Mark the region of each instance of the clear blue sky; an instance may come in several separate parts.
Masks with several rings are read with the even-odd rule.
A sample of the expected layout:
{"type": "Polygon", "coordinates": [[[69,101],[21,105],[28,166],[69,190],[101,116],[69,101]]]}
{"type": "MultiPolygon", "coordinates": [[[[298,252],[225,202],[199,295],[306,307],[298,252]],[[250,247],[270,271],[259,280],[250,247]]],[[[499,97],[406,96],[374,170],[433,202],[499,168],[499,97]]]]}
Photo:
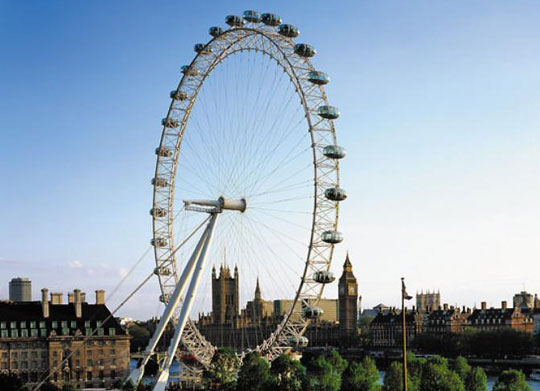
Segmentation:
{"type": "MultiPolygon", "coordinates": [[[[327,89],[331,102],[340,108],[342,116],[336,123],[339,140],[350,152],[343,166],[343,185],[351,196],[343,205],[342,227],[347,239],[340,247],[334,270],[339,274],[345,251],[349,249],[366,307],[382,302],[396,305],[399,298],[399,276],[406,276],[411,290],[440,289],[443,301],[471,306],[485,299],[494,306],[523,288],[540,293],[540,128],[540,4],[536,1],[432,1],[256,2],[104,1],[82,2],[58,1],[29,2],[0,0],[0,8],[0,200],[0,297],[7,297],[7,280],[18,275],[33,279],[35,296],[41,287],[64,291],[79,287],[89,292],[102,287],[110,290],[145,249],[151,236],[150,206],[155,147],[159,140],[159,122],[169,105],[168,92],[179,80],[179,67],[193,58],[193,43],[207,41],[209,25],[224,25],[224,15],[250,9],[274,12],[301,28],[301,40],[313,44],[319,52],[313,62],[333,78],[327,89]]],[[[123,313],[143,318],[157,314],[154,299],[130,304],[123,313]]],[[[153,268],[150,256],[128,286],[153,268]]],[[[156,289],[147,289],[144,294],[152,298],[156,289]]]]}

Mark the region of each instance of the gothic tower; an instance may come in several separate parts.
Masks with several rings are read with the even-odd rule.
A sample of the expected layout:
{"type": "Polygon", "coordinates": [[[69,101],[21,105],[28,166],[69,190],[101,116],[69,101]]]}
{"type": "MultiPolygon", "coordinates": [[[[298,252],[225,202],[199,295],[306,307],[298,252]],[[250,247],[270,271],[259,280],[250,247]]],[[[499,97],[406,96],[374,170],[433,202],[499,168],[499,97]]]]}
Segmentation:
{"type": "Polygon", "coordinates": [[[357,328],[358,310],[358,286],[357,281],[352,271],[352,265],[350,261],[348,252],[343,267],[343,273],[339,280],[339,324],[340,328],[345,335],[350,335],[356,333],[357,328]]]}
{"type": "Polygon", "coordinates": [[[212,312],[214,324],[221,324],[230,323],[235,316],[239,314],[239,281],[238,268],[235,266],[234,273],[234,278],[231,274],[229,267],[222,265],[220,269],[220,273],[219,277],[216,277],[216,271],[214,266],[212,270],[212,312]]]}

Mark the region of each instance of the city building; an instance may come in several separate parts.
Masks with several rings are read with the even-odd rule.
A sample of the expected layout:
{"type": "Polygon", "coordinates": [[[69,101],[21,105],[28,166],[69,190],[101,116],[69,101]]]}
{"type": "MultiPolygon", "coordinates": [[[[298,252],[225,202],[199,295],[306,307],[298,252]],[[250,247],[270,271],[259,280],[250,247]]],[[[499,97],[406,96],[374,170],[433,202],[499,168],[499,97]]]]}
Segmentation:
{"type": "Polygon", "coordinates": [[[518,306],[514,306],[513,308],[509,308],[506,301],[502,301],[501,308],[487,308],[487,303],[482,301],[480,309],[474,309],[467,319],[467,327],[469,327],[481,331],[493,331],[511,328],[512,329],[532,333],[534,326],[534,320],[527,310],[523,310],[518,306]]]}
{"type": "Polygon", "coordinates": [[[42,300],[25,302],[4,301],[0,302],[0,373],[15,373],[26,383],[34,385],[45,379],[58,386],[68,383],[80,388],[110,386],[115,379],[123,379],[128,375],[130,354],[129,355],[130,336],[112,316],[105,304],[105,292],[97,289],[95,305],[85,302],[85,295],[78,288],[68,295],[68,303],[64,305],[62,293],[51,293],[50,297],[47,289],[42,289],[42,300]]]}
{"type": "Polygon", "coordinates": [[[9,283],[9,300],[16,302],[28,302],[32,301],[32,286],[31,281],[27,278],[23,278],[19,277],[17,278],[13,278],[9,283]]]}
{"type": "Polygon", "coordinates": [[[534,295],[525,291],[521,291],[521,292],[513,296],[513,307],[518,307],[524,310],[536,309],[540,309],[540,300],[536,294],[534,295]]]}
{"type": "Polygon", "coordinates": [[[471,309],[465,309],[465,306],[461,311],[459,307],[450,306],[449,308],[448,304],[444,304],[442,308],[440,306],[437,310],[429,312],[424,316],[422,331],[433,334],[463,333],[467,324],[467,319],[471,313],[471,309]]]}
{"type": "Polygon", "coordinates": [[[422,291],[416,294],[416,307],[420,313],[425,313],[436,310],[441,306],[440,292],[430,292],[429,290],[425,293],[422,291]]]}
{"type": "MultiPolygon", "coordinates": [[[[377,316],[373,320],[370,325],[371,338],[371,345],[374,347],[397,347],[402,346],[402,311],[394,308],[387,312],[379,312],[377,316]]],[[[414,308],[407,311],[405,316],[406,320],[406,333],[408,342],[412,341],[416,336],[422,332],[422,315],[414,308]]]]}

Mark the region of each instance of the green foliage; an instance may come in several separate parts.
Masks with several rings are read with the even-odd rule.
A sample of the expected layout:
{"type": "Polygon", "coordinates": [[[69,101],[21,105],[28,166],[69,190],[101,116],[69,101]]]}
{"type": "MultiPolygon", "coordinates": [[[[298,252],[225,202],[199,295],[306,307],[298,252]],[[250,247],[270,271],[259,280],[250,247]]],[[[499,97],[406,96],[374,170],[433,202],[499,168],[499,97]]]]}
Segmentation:
{"type": "MultiPolygon", "coordinates": [[[[402,370],[403,366],[400,362],[394,361],[387,370],[384,378],[383,387],[383,391],[402,391],[403,389],[402,374],[402,370]]],[[[411,391],[413,389],[409,388],[411,391]]]]}
{"type": "Polygon", "coordinates": [[[121,389],[124,391],[133,391],[135,388],[133,383],[131,379],[124,384],[123,385],[121,389]]]}
{"type": "Polygon", "coordinates": [[[420,391],[465,391],[464,384],[459,375],[448,368],[447,360],[436,356],[429,359],[422,369],[422,375],[420,385],[420,391]]]}
{"type": "Polygon", "coordinates": [[[451,364],[450,368],[459,375],[463,382],[467,382],[466,381],[471,372],[471,366],[470,366],[465,358],[459,355],[456,359],[451,362],[451,364]]]}
{"type": "Polygon", "coordinates": [[[305,381],[306,370],[300,362],[291,358],[287,355],[283,354],[276,358],[272,363],[270,370],[271,375],[268,389],[275,391],[300,391],[305,381]]]}
{"type": "Polygon", "coordinates": [[[13,374],[0,374],[0,390],[5,391],[19,391],[23,386],[23,384],[21,380],[17,375],[13,374]]]}
{"type": "Polygon", "coordinates": [[[203,375],[203,379],[217,391],[231,391],[236,389],[237,371],[239,364],[238,358],[235,352],[230,349],[221,349],[217,351],[212,359],[210,369],[204,371],[203,375]]]}
{"type": "Polygon", "coordinates": [[[130,343],[130,348],[131,352],[136,352],[140,350],[145,348],[149,341],[151,334],[150,330],[146,327],[137,323],[133,323],[128,329],[130,335],[133,337],[130,343]]]}
{"type": "Polygon", "coordinates": [[[307,369],[307,375],[305,378],[304,389],[307,391],[313,390],[330,391],[339,391],[341,386],[341,374],[338,369],[333,366],[324,356],[319,356],[318,358],[311,361],[307,369]]]}
{"type": "Polygon", "coordinates": [[[341,391],[379,391],[382,386],[378,383],[379,377],[379,372],[373,360],[367,357],[360,363],[356,362],[351,362],[343,374],[341,391]]]}
{"type": "Polygon", "coordinates": [[[498,379],[493,388],[493,391],[531,391],[531,387],[527,384],[525,376],[521,371],[511,369],[503,371],[500,375],[498,379]]]}
{"type": "Polygon", "coordinates": [[[342,358],[342,357],[337,350],[333,349],[332,349],[326,358],[327,360],[340,375],[344,372],[347,367],[348,364],[346,360],[342,358]]]}
{"type": "Polygon", "coordinates": [[[244,359],[242,365],[238,374],[238,378],[236,388],[237,391],[243,391],[247,390],[254,391],[262,391],[267,387],[270,377],[270,367],[266,360],[263,359],[258,352],[250,352],[244,359]]]}
{"type": "Polygon", "coordinates": [[[465,383],[465,387],[466,391],[488,391],[487,381],[487,377],[485,373],[482,368],[476,367],[469,373],[465,383]]]}

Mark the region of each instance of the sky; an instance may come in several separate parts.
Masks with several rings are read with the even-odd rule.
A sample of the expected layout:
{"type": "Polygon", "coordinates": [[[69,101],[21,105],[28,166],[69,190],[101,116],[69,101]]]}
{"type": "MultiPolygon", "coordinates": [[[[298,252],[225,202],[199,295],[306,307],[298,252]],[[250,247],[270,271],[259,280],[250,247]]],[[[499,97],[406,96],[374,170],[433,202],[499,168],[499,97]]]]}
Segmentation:
{"type": "MultiPolygon", "coordinates": [[[[342,203],[340,227],[346,238],[337,248],[332,270],[339,275],[346,252],[350,254],[365,309],[380,303],[397,306],[400,296],[400,277],[404,275],[410,292],[439,289],[443,302],[471,307],[485,301],[494,306],[523,289],[540,293],[540,201],[540,23],[540,4],[536,1],[373,1],[311,2],[259,1],[197,2],[162,1],[25,2],[0,0],[0,179],[0,298],[8,298],[8,280],[19,275],[32,279],[35,300],[42,287],[65,292],[81,287],[91,298],[93,290],[104,288],[110,293],[147,250],[151,232],[151,185],[161,121],[169,105],[168,91],[179,82],[179,67],[193,59],[193,43],[208,41],[207,27],[224,24],[224,16],[250,9],[276,13],[302,30],[300,40],[314,45],[318,52],[312,63],[330,75],[332,81],[326,88],[331,104],[340,108],[341,116],[335,123],[339,142],[349,152],[342,164],[342,185],[350,196],[342,203]]],[[[118,313],[142,319],[160,314],[156,280],[118,313]]],[[[113,308],[154,268],[151,255],[145,255],[108,302],[113,308]]],[[[334,285],[324,295],[337,297],[334,285]]]]}

